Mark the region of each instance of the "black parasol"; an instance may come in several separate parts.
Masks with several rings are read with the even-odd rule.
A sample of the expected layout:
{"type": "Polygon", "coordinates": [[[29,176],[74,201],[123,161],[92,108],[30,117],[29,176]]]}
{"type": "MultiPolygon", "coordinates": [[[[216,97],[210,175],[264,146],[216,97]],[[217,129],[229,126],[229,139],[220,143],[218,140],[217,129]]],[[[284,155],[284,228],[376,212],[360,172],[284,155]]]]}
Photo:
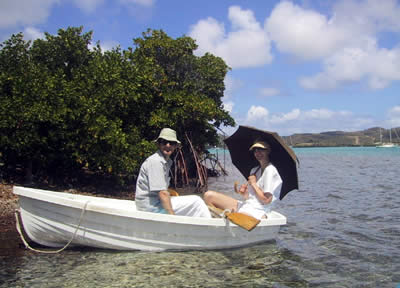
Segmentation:
{"type": "Polygon", "coordinates": [[[238,130],[229,137],[224,140],[229,150],[231,156],[232,162],[247,180],[251,169],[259,164],[249,149],[255,140],[259,140],[266,141],[271,147],[270,161],[277,169],[281,177],[283,182],[280,194],[280,200],[282,200],[285,195],[291,191],[298,188],[298,181],[297,168],[298,160],[294,152],[290,147],[286,145],[284,141],[277,133],[268,131],[260,130],[252,127],[244,126],[239,126],[238,130]]]}

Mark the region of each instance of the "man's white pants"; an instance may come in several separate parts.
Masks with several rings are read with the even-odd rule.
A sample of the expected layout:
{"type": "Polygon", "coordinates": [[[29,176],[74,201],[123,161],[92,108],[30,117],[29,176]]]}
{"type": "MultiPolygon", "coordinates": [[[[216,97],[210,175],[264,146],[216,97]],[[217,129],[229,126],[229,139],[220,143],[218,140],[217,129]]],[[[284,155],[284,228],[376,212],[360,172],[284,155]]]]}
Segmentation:
{"type": "Polygon", "coordinates": [[[207,206],[200,196],[194,195],[187,195],[185,196],[175,196],[171,197],[171,202],[173,210],[176,215],[186,216],[199,217],[212,218],[211,214],[207,206]]]}

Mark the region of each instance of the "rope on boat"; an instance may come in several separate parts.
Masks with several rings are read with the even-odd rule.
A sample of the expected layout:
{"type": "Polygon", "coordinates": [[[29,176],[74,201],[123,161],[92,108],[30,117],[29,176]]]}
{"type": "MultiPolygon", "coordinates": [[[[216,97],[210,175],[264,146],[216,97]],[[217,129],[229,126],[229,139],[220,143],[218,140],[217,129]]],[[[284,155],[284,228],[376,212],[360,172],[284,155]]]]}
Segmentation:
{"type": "Polygon", "coordinates": [[[16,228],[20,236],[20,237],[24,244],[26,248],[31,250],[35,252],[50,254],[54,254],[59,253],[66,249],[72,242],[74,240],[79,229],[85,212],[88,204],[91,201],[87,201],[84,206],[81,213],[78,224],[72,237],[64,247],[60,249],[54,251],[48,250],[39,250],[31,247],[23,235],[21,227],[19,220],[18,214],[20,214],[20,213],[19,209],[16,209],[15,212],[16,224],[16,228]]]}
{"type": "Polygon", "coordinates": [[[227,209],[223,210],[223,211],[220,215],[220,217],[227,218],[227,213],[231,213],[232,212],[231,209],[227,209]]]}

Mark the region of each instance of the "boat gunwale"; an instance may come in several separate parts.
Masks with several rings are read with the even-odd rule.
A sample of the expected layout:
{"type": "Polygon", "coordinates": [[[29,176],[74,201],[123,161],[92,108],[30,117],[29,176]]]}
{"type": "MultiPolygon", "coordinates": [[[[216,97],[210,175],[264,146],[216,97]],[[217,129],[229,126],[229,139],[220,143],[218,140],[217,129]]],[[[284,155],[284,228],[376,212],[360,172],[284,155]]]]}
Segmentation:
{"type": "MultiPolygon", "coordinates": [[[[18,186],[14,186],[13,191],[14,194],[25,197],[71,208],[81,209],[85,208],[86,211],[94,212],[116,216],[132,218],[140,220],[147,220],[175,224],[186,224],[202,226],[226,226],[226,220],[223,218],[205,218],[155,213],[141,211],[137,211],[133,200],[128,200],[91,196],[46,190],[18,186]],[[128,207],[123,205],[117,207],[114,205],[108,205],[112,202],[119,203],[132,204],[132,207],[128,207]]],[[[286,217],[278,212],[272,211],[268,214],[270,217],[266,219],[262,219],[258,226],[259,227],[270,226],[277,226],[286,225],[287,221],[286,217]]],[[[238,225],[232,223],[228,223],[233,227],[238,225]]]]}

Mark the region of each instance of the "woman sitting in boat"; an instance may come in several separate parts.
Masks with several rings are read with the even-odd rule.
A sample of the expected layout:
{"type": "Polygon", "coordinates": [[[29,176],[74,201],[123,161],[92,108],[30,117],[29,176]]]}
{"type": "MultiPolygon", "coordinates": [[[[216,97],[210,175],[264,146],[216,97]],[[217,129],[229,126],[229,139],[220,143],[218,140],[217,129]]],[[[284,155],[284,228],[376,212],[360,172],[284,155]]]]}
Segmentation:
{"type": "Polygon", "coordinates": [[[238,192],[235,184],[235,190],[245,199],[241,200],[238,200],[221,193],[213,191],[207,191],[204,196],[205,202],[209,205],[213,205],[218,208],[223,209],[228,209],[233,212],[245,213],[258,219],[266,218],[266,214],[270,211],[275,200],[279,198],[281,188],[282,184],[282,180],[275,166],[269,161],[269,155],[271,151],[271,147],[267,142],[258,140],[251,146],[249,150],[253,155],[259,163],[259,166],[254,167],[250,172],[247,184],[243,184],[238,192]]]}
{"type": "Polygon", "coordinates": [[[170,179],[169,174],[172,163],[171,156],[180,142],[176,136],[176,131],[169,128],[163,128],[156,140],[158,151],[146,159],[141,166],[136,185],[135,201],[137,210],[151,212],[169,214],[211,218],[211,215],[207,207],[202,198],[196,195],[191,195],[175,197],[171,197],[168,188],[170,179]]]}

